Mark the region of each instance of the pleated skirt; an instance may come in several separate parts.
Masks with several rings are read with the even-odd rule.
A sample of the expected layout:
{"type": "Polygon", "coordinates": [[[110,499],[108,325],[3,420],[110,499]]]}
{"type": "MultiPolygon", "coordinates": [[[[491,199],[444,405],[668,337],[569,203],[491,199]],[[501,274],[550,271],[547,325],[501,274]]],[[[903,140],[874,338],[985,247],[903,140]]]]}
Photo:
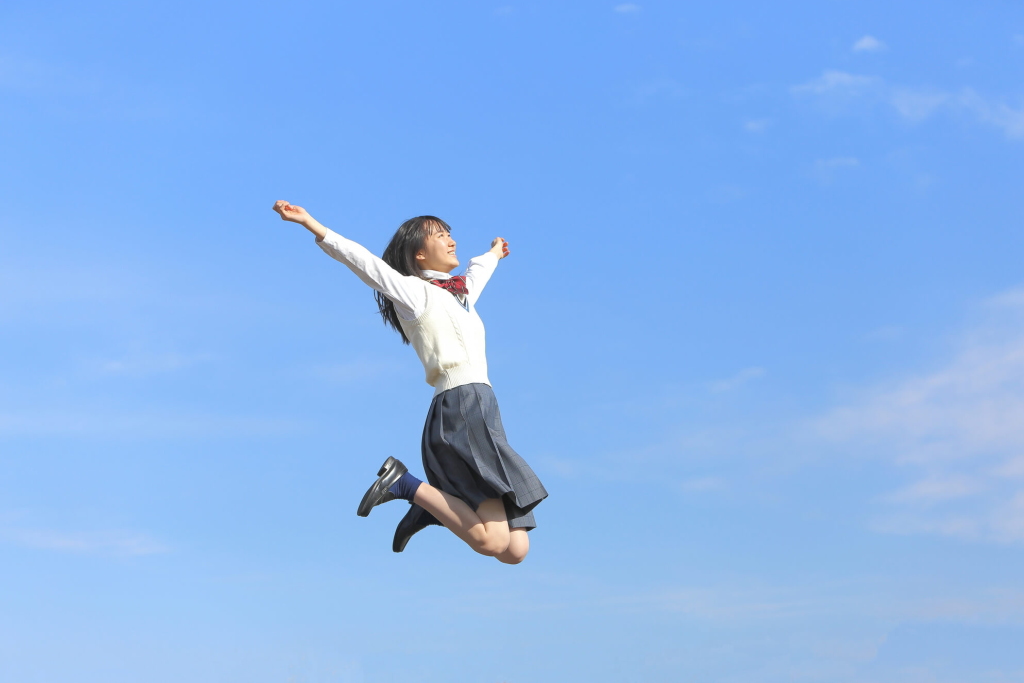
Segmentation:
{"type": "Polygon", "coordinates": [[[422,457],[427,480],[432,486],[461,499],[475,510],[486,499],[499,498],[503,501],[510,528],[534,529],[536,525],[533,508],[548,495],[542,483],[527,463],[508,444],[494,393],[489,385],[477,383],[456,387],[436,395],[430,406],[422,436],[422,457]]]}

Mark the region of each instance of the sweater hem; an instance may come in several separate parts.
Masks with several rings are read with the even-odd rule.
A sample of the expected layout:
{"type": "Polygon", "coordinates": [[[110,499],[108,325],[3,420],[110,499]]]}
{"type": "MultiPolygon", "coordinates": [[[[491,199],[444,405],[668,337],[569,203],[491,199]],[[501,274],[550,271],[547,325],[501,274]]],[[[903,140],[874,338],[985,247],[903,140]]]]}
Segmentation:
{"type": "Polygon", "coordinates": [[[434,385],[435,391],[435,396],[448,390],[464,385],[476,383],[480,383],[491,386],[486,372],[482,372],[477,368],[470,366],[456,366],[456,367],[445,369],[434,385]]]}

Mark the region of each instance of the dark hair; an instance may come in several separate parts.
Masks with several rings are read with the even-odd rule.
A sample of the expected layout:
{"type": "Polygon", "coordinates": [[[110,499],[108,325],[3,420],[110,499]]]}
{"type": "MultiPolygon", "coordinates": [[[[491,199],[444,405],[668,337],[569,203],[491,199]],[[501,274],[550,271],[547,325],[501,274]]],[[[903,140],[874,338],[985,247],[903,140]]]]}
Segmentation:
{"type": "MultiPolygon", "coordinates": [[[[382,260],[402,275],[419,277],[420,271],[415,256],[423,247],[426,237],[438,231],[451,232],[450,226],[442,220],[434,216],[420,216],[408,220],[401,224],[387,246],[382,256],[382,260]]],[[[409,340],[400,324],[400,320],[394,307],[394,303],[380,292],[374,292],[379,311],[385,325],[389,326],[399,333],[404,344],[410,344],[409,340]]]]}

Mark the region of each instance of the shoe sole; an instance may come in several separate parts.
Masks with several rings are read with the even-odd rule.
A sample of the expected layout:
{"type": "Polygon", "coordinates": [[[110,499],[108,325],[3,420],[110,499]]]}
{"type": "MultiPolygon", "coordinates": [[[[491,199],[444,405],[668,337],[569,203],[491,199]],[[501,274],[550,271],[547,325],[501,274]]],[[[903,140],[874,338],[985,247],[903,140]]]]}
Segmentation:
{"type": "Polygon", "coordinates": [[[398,479],[408,471],[404,464],[393,457],[388,457],[378,471],[378,478],[364,495],[357,510],[357,515],[361,517],[367,517],[372,509],[376,505],[375,500],[379,499],[383,491],[387,491],[398,479]]]}

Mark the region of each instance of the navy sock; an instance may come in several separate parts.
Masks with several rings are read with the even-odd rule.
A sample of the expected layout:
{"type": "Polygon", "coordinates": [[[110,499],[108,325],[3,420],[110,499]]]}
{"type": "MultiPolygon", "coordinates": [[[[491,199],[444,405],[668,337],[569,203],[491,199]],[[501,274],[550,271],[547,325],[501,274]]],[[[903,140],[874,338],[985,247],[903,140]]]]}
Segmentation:
{"type": "Polygon", "coordinates": [[[412,502],[416,491],[422,481],[414,476],[410,473],[406,471],[388,490],[397,497],[395,498],[403,499],[412,502]]]}

